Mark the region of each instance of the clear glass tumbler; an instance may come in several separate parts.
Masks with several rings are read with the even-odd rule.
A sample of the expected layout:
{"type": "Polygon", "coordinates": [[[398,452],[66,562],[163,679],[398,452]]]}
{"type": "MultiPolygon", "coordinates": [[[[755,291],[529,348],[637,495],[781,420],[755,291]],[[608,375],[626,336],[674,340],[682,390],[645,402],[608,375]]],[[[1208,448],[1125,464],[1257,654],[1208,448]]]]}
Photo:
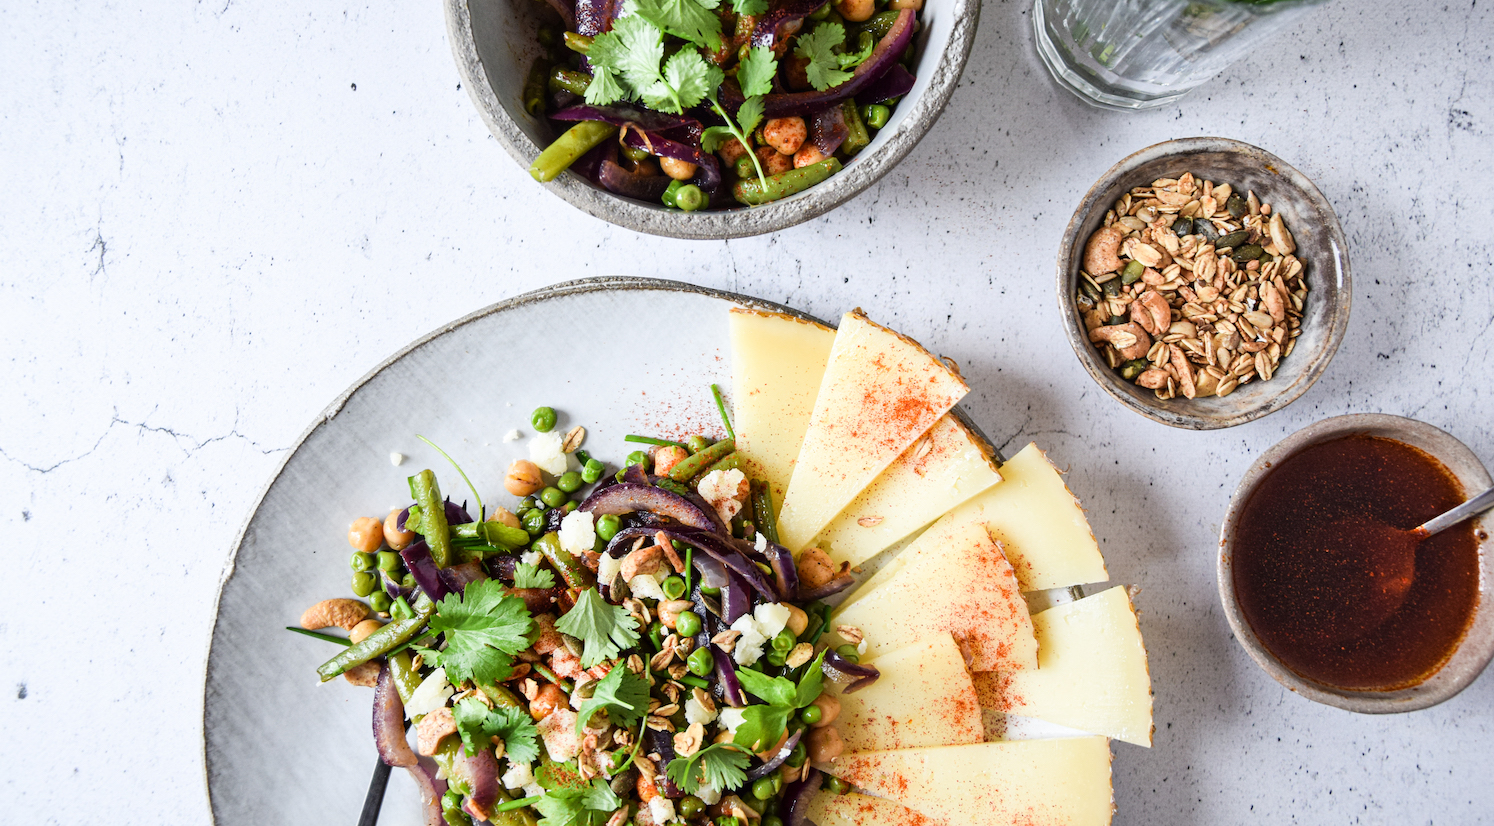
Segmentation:
{"type": "Polygon", "coordinates": [[[1056,79],[1086,102],[1107,108],[1142,109],[1168,104],[1210,79],[1251,50],[1298,21],[1307,12],[1328,0],[1034,0],[1033,18],[1038,53],[1056,79]]]}

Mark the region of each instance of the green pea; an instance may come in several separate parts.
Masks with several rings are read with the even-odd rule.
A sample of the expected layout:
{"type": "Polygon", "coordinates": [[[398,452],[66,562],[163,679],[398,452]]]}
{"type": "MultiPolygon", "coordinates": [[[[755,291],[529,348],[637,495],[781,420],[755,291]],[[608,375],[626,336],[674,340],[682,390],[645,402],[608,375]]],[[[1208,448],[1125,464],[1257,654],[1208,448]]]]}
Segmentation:
{"type": "Polygon", "coordinates": [[[522,514],[520,518],[521,524],[524,530],[532,536],[537,536],[545,532],[546,524],[547,520],[544,511],[536,508],[527,511],[522,514]]]}
{"type": "Polygon", "coordinates": [[[574,500],[567,501],[563,507],[563,511],[568,514],[574,511],[578,508],[580,503],[574,500]]]}
{"type": "Polygon", "coordinates": [[[367,571],[361,571],[353,574],[351,582],[351,588],[354,594],[359,597],[368,597],[378,586],[379,581],[377,575],[367,571]]]}
{"type": "Polygon", "coordinates": [[[753,797],[759,800],[765,800],[772,797],[774,793],[774,789],[771,779],[764,777],[754,782],[751,789],[753,797]]]}
{"type": "Polygon", "coordinates": [[[527,496],[520,500],[516,510],[517,514],[527,510],[532,509],[537,506],[537,499],[532,496],[527,496]]]}
{"type": "Polygon", "coordinates": [[[540,496],[541,500],[548,506],[553,508],[563,506],[568,498],[562,490],[552,486],[548,486],[541,491],[540,496]]]}
{"type": "Polygon", "coordinates": [[[700,632],[702,626],[702,622],[700,618],[696,613],[687,611],[680,613],[676,620],[676,632],[682,637],[693,637],[700,632]]]}
{"type": "Polygon", "coordinates": [[[878,129],[885,127],[890,118],[891,110],[886,106],[879,104],[873,104],[865,107],[862,113],[863,119],[867,125],[873,128],[878,129]]]}
{"type": "Polygon", "coordinates": [[[718,587],[702,585],[701,590],[702,593],[709,596],[720,596],[722,590],[718,587]]]}
{"type": "Polygon", "coordinates": [[[850,644],[844,644],[836,648],[836,653],[849,662],[853,663],[859,663],[859,655],[855,646],[850,644]]]}
{"type": "Polygon", "coordinates": [[[677,807],[681,816],[687,819],[692,818],[700,814],[706,808],[706,804],[698,797],[693,795],[689,795],[679,800],[677,807]]]}
{"type": "Polygon", "coordinates": [[[630,466],[635,465],[641,466],[643,470],[647,471],[649,469],[650,459],[649,455],[645,452],[641,450],[636,450],[629,454],[626,459],[626,465],[630,466]]]}
{"type": "Polygon", "coordinates": [[[370,606],[373,611],[380,613],[387,613],[390,609],[392,604],[392,600],[386,592],[379,590],[373,592],[368,598],[370,606]]]}
{"type": "Polygon", "coordinates": [[[401,587],[405,589],[410,589],[416,587],[417,583],[413,573],[407,573],[401,578],[400,583],[401,587]]]}
{"type": "Polygon", "coordinates": [[[783,652],[773,651],[765,656],[764,660],[769,664],[776,667],[783,667],[786,663],[786,656],[783,652]]]}
{"type": "Polygon", "coordinates": [[[651,156],[647,149],[626,146],[621,150],[625,156],[636,163],[642,161],[651,156]]]}
{"type": "Polygon", "coordinates": [[[790,755],[786,760],[786,764],[792,768],[798,768],[803,765],[807,757],[807,747],[802,741],[795,746],[790,755]]]}
{"type": "Polygon", "coordinates": [[[715,819],[715,826],[741,826],[739,819],[733,816],[720,816],[715,819]]]}
{"type": "Polygon", "coordinates": [[[598,537],[604,541],[611,541],[620,529],[620,520],[618,516],[614,514],[606,514],[598,517],[595,527],[595,531],[598,537]]]}
{"type": "Polygon", "coordinates": [[[706,202],[706,198],[702,190],[694,184],[687,184],[679,189],[675,194],[676,206],[683,211],[688,212],[696,211],[704,206],[706,202]]]}
{"type": "Polygon", "coordinates": [[[688,670],[698,676],[704,676],[711,673],[714,668],[714,658],[709,648],[699,648],[691,653],[687,661],[688,670]]]}
{"type": "Polygon", "coordinates": [[[537,432],[544,433],[551,431],[555,426],[557,421],[557,416],[555,410],[550,407],[539,407],[534,410],[531,417],[531,423],[533,427],[537,432]]]}
{"type": "Polygon", "coordinates": [[[582,480],[587,484],[593,484],[599,481],[605,471],[605,464],[598,460],[593,458],[587,460],[580,474],[582,480]]]}
{"type": "Polygon", "coordinates": [[[350,562],[350,566],[354,572],[362,572],[372,570],[375,566],[375,557],[372,553],[355,552],[351,555],[350,562]]]}
{"type": "Polygon", "coordinates": [[[702,435],[696,434],[688,437],[685,441],[686,447],[692,454],[697,453],[710,446],[714,442],[702,435]]]}
{"type": "Polygon", "coordinates": [[[573,471],[567,471],[557,479],[555,487],[564,492],[569,493],[577,491],[583,485],[581,473],[573,471]]]}
{"type": "MultiPolygon", "coordinates": [[[[543,26],[538,29],[537,38],[542,45],[549,47],[554,46],[558,41],[558,36],[554,28],[547,26],[543,26]]],[[[458,805],[460,804],[460,800],[458,800],[458,805]]]]}
{"type": "MultiPolygon", "coordinates": [[[[781,818],[771,815],[763,818],[761,822],[761,826],[784,826],[784,822],[781,818]]],[[[830,4],[826,3],[822,8],[828,8],[830,4]]]]}
{"type": "Polygon", "coordinates": [[[825,788],[834,794],[839,795],[847,794],[851,789],[850,784],[838,777],[834,776],[828,776],[825,784],[825,788]]]}
{"type": "Polygon", "coordinates": [[[817,705],[809,705],[802,709],[799,716],[804,723],[811,726],[821,721],[823,714],[822,709],[817,705]]]}
{"type": "Polygon", "coordinates": [[[775,651],[785,653],[793,649],[797,643],[797,638],[791,630],[786,628],[773,638],[772,647],[775,651]]]}
{"type": "Polygon", "coordinates": [[[398,553],[393,551],[381,551],[377,553],[377,566],[380,571],[392,572],[397,571],[401,565],[402,560],[398,553]]]}
{"type": "Polygon", "coordinates": [[[661,587],[667,597],[672,600],[678,600],[684,595],[685,589],[685,584],[683,579],[677,576],[668,576],[662,583],[661,587]]]}

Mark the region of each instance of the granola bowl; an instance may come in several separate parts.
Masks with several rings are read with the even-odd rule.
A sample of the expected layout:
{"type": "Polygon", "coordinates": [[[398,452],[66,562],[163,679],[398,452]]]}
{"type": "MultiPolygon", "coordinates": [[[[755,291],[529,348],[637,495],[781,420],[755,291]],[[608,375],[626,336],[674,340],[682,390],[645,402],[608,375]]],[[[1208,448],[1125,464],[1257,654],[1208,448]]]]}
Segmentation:
{"type": "Polygon", "coordinates": [[[1195,430],[1219,429],[1248,422],[1280,409],[1302,395],[1323,373],[1345,335],[1351,302],[1351,280],[1346,241],[1333,208],[1310,180],[1279,158],[1255,146],[1223,137],[1177,139],[1147,147],[1117,163],[1088,190],[1067,226],[1057,256],[1057,292],[1068,338],[1085,370],[1109,395],[1137,413],[1171,426],[1195,430]],[[1238,198],[1213,198],[1215,185],[1238,198]],[[1094,275],[1085,268],[1102,269],[1119,262],[1124,266],[1094,275]],[[1214,245],[1233,236],[1242,239],[1233,246],[1214,245]]]}

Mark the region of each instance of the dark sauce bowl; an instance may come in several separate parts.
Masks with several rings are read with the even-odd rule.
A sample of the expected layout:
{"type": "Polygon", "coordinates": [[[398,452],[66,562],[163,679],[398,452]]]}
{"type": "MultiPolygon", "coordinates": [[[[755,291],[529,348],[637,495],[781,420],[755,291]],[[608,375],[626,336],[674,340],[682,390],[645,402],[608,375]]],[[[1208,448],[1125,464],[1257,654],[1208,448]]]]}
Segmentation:
{"type": "Polygon", "coordinates": [[[1494,546],[1489,537],[1491,523],[1486,515],[1470,520],[1477,547],[1477,592],[1470,622],[1449,655],[1430,671],[1415,680],[1383,688],[1346,688],[1312,679],[1291,669],[1264,643],[1247,618],[1236,585],[1236,540],[1249,503],[1264,479],[1283,462],[1307,448],[1354,435],[1378,437],[1410,445],[1438,460],[1462,487],[1465,495],[1472,495],[1494,485],[1494,480],[1475,454],[1455,438],[1440,429],[1412,419],[1382,414],[1353,414],[1326,419],[1295,433],[1262,454],[1243,476],[1232,497],[1221,530],[1217,571],[1219,592],[1224,611],[1235,636],[1250,657],[1274,679],[1292,691],[1314,701],[1361,713],[1397,713],[1422,709],[1448,700],[1473,682],[1494,657],[1494,605],[1489,604],[1494,581],[1494,546]]]}

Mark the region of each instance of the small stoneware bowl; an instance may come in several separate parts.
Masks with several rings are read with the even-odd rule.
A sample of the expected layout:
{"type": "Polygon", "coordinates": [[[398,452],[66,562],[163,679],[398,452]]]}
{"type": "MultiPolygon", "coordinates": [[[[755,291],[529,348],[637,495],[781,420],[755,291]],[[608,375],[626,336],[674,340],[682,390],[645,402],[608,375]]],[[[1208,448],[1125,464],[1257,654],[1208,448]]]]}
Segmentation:
{"type": "Polygon", "coordinates": [[[1283,665],[1259,640],[1239,606],[1233,580],[1233,539],[1242,511],[1263,478],[1281,462],[1304,448],[1345,436],[1360,434],[1392,439],[1418,448],[1439,460],[1457,479],[1469,497],[1494,485],[1488,471],[1473,452],[1454,437],[1429,424],[1398,416],[1379,414],[1354,414],[1329,418],[1299,431],[1263,453],[1244,475],[1233,494],[1221,529],[1217,573],[1218,589],[1225,614],[1237,640],[1256,663],[1281,685],[1314,701],[1361,713],[1396,713],[1422,709],[1448,700],[1473,682],[1494,657],[1494,605],[1490,604],[1494,579],[1494,544],[1489,537],[1490,516],[1475,517],[1473,523],[1479,542],[1479,599],[1471,625],[1451,657],[1425,681],[1410,687],[1384,691],[1342,689],[1307,680],[1283,665]]]}
{"type": "MultiPolygon", "coordinates": [[[[868,188],[910,153],[939,117],[955,88],[974,41],[981,0],[926,0],[921,16],[922,29],[915,35],[918,57],[915,86],[897,105],[888,124],[877,132],[871,143],[829,179],[796,195],[758,207],[688,213],[615,195],[568,171],[544,186],[581,210],[603,220],[638,232],[696,240],[746,237],[785,229],[828,212],[868,188]]],[[[522,92],[529,68],[541,51],[535,35],[542,22],[553,24],[559,19],[545,3],[532,0],[444,0],[449,37],[463,81],[489,130],[524,170],[558,133],[543,116],[530,115],[522,105],[522,92]]]]}
{"type": "Polygon", "coordinates": [[[1120,161],[1091,187],[1070,220],[1059,247],[1057,262],[1057,294],[1066,333],[1080,362],[1095,381],[1121,404],[1147,417],[1172,426],[1196,430],[1222,429],[1256,419],[1282,408],[1303,394],[1321,375],[1340,344],[1348,322],[1351,299],[1351,278],[1345,238],[1332,207],[1310,180],[1276,156],[1248,144],[1224,138],[1204,137],[1174,140],[1150,146],[1120,161]],[[1251,191],[1281,213],[1298,246],[1295,255],[1303,262],[1309,289],[1300,336],[1291,355],[1283,359],[1271,380],[1242,385],[1226,397],[1158,400],[1152,391],[1122,379],[1090,342],[1075,301],[1084,248],[1091,235],[1102,226],[1105,214],[1124,193],[1160,178],[1176,178],[1189,171],[1199,179],[1229,184],[1241,194],[1251,191]]]}

